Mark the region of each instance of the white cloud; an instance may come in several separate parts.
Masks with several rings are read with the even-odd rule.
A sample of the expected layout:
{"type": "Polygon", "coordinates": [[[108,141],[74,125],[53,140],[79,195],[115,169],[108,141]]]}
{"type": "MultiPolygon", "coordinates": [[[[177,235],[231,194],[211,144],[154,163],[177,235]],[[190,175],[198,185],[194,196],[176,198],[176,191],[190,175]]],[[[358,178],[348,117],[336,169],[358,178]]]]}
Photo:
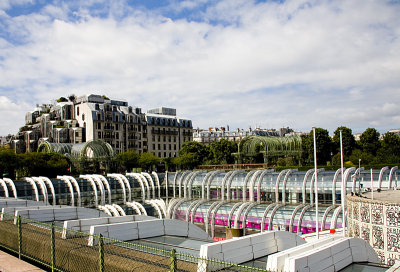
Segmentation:
{"type": "MultiPolygon", "coordinates": [[[[332,130],[341,125],[347,125],[355,131],[364,129],[372,124],[383,130],[399,126],[398,113],[392,104],[399,100],[400,66],[400,24],[397,18],[400,9],[398,5],[387,6],[383,1],[311,1],[310,5],[303,1],[288,1],[283,4],[271,2],[256,4],[249,1],[225,0],[209,6],[203,16],[204,21],[173,20],[160,16],[158,12],[147,12],[128,7],[121,1],[114,5],[106,18],[94,17],[88,5],[74,10],[67,6],[46,6],[40,13],[5,19],[8,28],[18,37],[25,37],[22,44],[0,43],[0,94],[11,100],[29,104],[46,103],[60,96],[74,93],[78,95],[90,92],[125,98],[129,103],[146,109],[162,105],[176,107],[179,114],[192,119],[195,127],[224,126],[247,128],[257,123],[269,127],[290,126],[307,132],[314,125],[332,130]],[[222,21],[224,24],[212,24],[208,21],[222,21]],[[77,21],[68,20],[72,16],[79,16],[77,21]]],[[[15,122],[12,126],[1,129],[0,134],[13,133],[22,125],[15,122]]],[[[193,1],[185,1],[179,8],[194,9],[193,1]]]]}

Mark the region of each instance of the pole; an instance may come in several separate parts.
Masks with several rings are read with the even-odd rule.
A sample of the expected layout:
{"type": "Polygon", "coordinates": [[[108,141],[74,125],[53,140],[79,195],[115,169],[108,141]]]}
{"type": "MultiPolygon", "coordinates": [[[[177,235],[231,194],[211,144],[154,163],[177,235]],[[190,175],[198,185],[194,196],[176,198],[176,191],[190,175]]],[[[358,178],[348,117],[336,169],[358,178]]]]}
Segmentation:
{"type": "Polygon", "coordinates": [[[21,218],[19,215],[17,219],[18,235],[18,255],[20,260],[21,260],[22,254],[22,233],[21,218]]]}
{"type": "Polygon", "coordinates": [[[316,212],[316,225],[317,239],[319,239],[319,220],[318,199],[318,189],[317,170],[317,161],[316,142],[316,131],[314,126],[313,128],[314,146],[314,161],[315,185],[315,194],[316,212]]]}
{"type": "Polygon", "coordinates": [[[100,272],[104,272],[105,268],[104,270],[104,245],[103,236],[101,233],[99,236],[99,270],[100,272]]]}
{"type": "Polygon", "coordinates": [[[170,272],[176,272],[178,271],[177,268],[176,251],[175,249],[172,249],[170,253],[170,272]]]}
{"type": "Polygon", "coordinates": [[[361,197],[361,184],[360,179],[361,181],[361,174],[360,176],[361,172],[361,166],[360,168],[361,159],[359,159],[359,174],[358,172],[359,178],[359,197],[361,197]]]}
{"type": "Polygon", "coordinates": [[[373,172],[371,167],[371,196],[373,201],[374,199],[374,193],[373,178],[373,172]]]}
{"type": "Polygon", "coordinates": [[[343,233],[343,237],[345,237],[345,224],[346,220],[345,215],[345,208],[344,204],[346,195],[346,190],[344,178],[344,172],[343,147],[342,134],[342,130],[340,130],[340,141],[341,159],[341,172],[342,186],[341,197],[342,213],[343,223],[342,221],[343,233]]]}
{"type": "Polygon", "coordinates": [[[54,272],[55,270],[55,234],[54,223],[52,223],[51,226],[51,271],[54,272]]]}

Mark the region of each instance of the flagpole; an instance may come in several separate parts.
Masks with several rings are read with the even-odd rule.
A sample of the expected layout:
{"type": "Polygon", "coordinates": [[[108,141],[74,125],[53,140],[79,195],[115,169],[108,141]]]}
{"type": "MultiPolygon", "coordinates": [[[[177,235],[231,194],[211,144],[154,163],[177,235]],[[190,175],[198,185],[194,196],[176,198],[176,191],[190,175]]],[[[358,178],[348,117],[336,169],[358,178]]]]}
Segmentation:
{"type": "Polygon", "coordinates": [[[314,126],[313,128],[314,146],[314,163],[315,187],[315,194],[316,212],[316,225],[317,239],[319,239],[319,221],[318,200],[318,191],[317,166],[317,161],[316,142],[316,131],[314,126]]]}
{"type": "Polygon", "coordinates": [[[341,196],[342,214],[342,219],[343,237],[345,237],[345,225],[346,220],[345,215],[345,208],[344,204],[346,195],[346,188],[344,182],[344,172],[343,153],[343,145],[342,134],[342,130],[340,130],[340,142],[341,160],[341,175],[342,181],[341,192],[341,196]]]}

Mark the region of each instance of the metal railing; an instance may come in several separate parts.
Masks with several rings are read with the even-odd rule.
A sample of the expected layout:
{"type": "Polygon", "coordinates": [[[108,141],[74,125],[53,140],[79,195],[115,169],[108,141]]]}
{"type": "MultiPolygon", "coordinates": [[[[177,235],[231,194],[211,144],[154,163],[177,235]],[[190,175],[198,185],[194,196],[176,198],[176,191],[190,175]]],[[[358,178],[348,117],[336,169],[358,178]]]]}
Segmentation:
{"type": "Polygon", "coordinates": [[[134,242],[126,242],[104,237],[100,234],[93,237],[89,234],[68,229],[68,239],[62,238],[63,228],[53,223],[49,224],[20,217],[16,218],[9,214],[3,214],[3,219],[0,223],[0,248],[4,248],[17,254],[20,259],[30,260],[48,268],[49,271],[83,271],[87,272],[132,271],[195,271],[199,272],[216,271],[268,271],[263,269],[234,264],[217,260],[205,259],[195,256],[179,253],[174,249],[167,249],[142,245],[134,242]],[[95,238],[94,246],[88,246],[88,238],[95,238]]]}

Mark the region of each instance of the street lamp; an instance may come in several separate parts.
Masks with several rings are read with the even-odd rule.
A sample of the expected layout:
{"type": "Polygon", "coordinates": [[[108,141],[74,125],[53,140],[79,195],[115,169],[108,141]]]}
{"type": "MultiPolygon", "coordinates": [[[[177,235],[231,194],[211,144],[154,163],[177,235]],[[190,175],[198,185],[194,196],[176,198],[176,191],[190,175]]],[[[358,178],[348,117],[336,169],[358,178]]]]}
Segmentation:
{"type": "Polygon", "coordinates": [[[344,202],[346,195],[346,190],[344,178],[344,173],[343,152],[342,129],[341,131],[340,129],[340,142],[341,160],[341,174],[342,184],[341,189],[342,187],[341,193],[341,197],[342,213],[342,217],[343,237],[345,237],[345,223],[346,225],[345,210],[344,202]]]}
{"type": "Polygon", "coordinates": [[[361,184],[360,179],[361,181],[361,174],[360,176],[361,172],[361,166],[360,168],[361,159],[359,159],[359,174],[358,172],[359,176],[359,197],[361,197],[361,184]]]}
{"type": "Polygon", "coordinates": [[[316,225],[317,239],[319,239],[319,219],[318,202],[318,189],[317,170],[317,161],[316,142],[316,131],[314,126],[313,129],[314,147],[314,163],[315,187],[315,194],[316,212],[316,225]]]}

